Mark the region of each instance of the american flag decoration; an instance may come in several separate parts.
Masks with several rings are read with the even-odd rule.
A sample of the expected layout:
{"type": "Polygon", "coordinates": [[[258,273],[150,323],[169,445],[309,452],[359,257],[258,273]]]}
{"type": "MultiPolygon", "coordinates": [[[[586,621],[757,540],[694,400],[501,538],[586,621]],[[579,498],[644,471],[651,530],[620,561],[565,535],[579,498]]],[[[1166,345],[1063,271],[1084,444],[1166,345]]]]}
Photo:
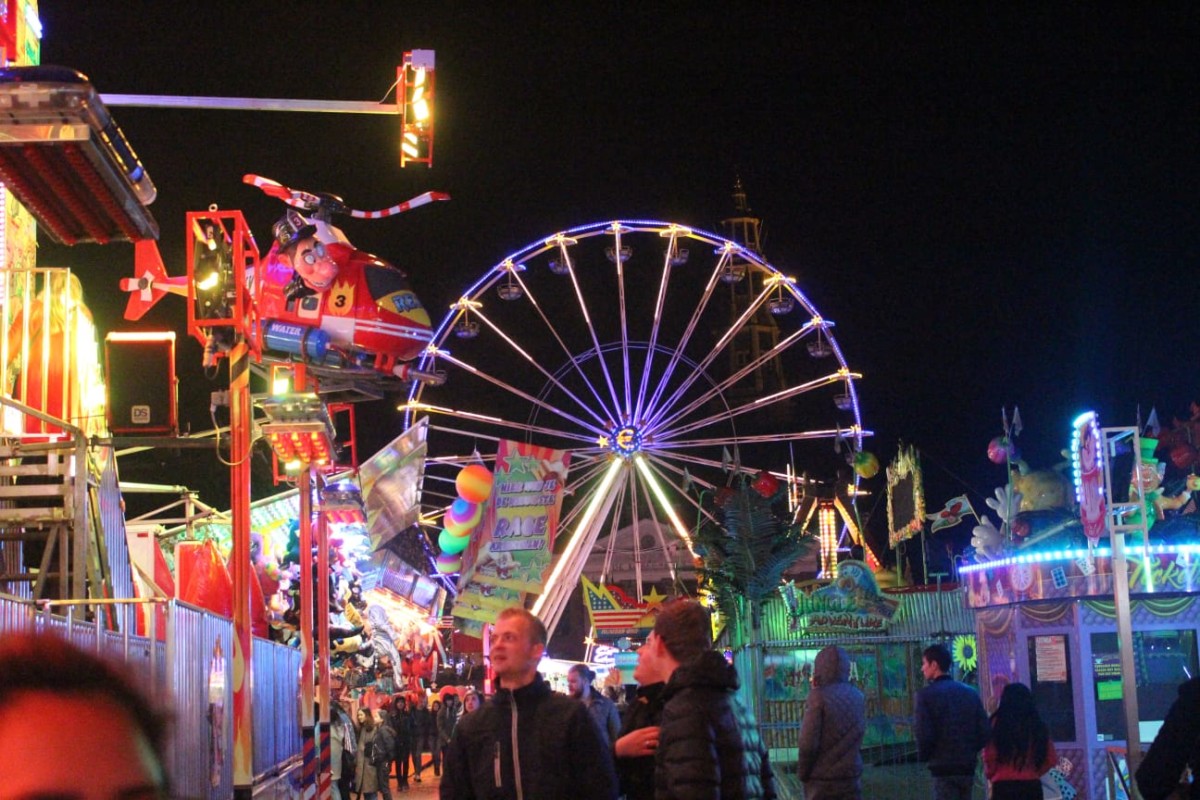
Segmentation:
{"type": "Polygon", "coordinates": [[[606,586],[594,584],[581,575],[581,584],[591,623],[599,638],[607,638],[652,629],[659,606],[664,597],[652,591],[647,600],[640,603],[630,597],[617,586],[606,586]]]}

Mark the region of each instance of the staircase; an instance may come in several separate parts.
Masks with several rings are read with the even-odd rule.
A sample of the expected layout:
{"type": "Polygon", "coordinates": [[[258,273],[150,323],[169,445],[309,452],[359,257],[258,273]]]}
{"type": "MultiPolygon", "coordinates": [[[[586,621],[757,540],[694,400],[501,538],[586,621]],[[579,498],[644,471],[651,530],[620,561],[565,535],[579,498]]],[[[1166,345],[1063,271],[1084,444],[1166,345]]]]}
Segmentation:
{"type": "Polygon", "coordinates": [[[16,438],[0,438],[0,591],[36,600],[86,598],[89,584],[94,587],[102,585],[103,560],[96,546],[89,546],[87,448],[83,440],[46,441],[46,437],[32,442],[16,438]]]}

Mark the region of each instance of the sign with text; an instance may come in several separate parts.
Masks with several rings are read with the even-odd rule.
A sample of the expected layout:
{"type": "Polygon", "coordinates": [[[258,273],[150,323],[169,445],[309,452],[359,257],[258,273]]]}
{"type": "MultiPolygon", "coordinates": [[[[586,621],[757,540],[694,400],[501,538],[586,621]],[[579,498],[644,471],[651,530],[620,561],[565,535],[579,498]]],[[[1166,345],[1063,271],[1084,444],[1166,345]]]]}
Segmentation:
{"type": "Polygon", "coordinates": [[[464,590],[476,583],[522,592],[540,593],[553,563],[553,551],[568,468],[569,454],[565,451],[501,439],[497,454],[492,495],[472,545],[476,550],[469,574],[465,573],[459,584],[464,590]]]}

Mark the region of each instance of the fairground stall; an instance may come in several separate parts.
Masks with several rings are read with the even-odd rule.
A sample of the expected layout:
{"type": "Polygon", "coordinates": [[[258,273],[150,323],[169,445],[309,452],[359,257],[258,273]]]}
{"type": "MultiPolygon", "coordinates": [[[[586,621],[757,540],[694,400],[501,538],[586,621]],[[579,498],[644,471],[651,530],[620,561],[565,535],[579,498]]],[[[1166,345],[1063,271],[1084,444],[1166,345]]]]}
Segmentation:
{"type": "Polygon", "coordinates": [[[851,680],[866,696],[867,730],[862,744],[867,767],[904,761],[916,747],[912,728],[914,696],[925,684],[921,671],[923,649],[938,641],[952,649],[954,677],[973,682],[976,669],[974,622],[964,602],[965,590],[955,586],[926,586],[880,591],[868,566],[859,560],[839,562],[835,579],[804,589],[786,583],[776,598],[767,603],[762,615],[763,661],[761,685],[749,690],[761,697],[762,725],[773,763],[793,765],[814,661],[821,648],[833,644],[845,648],[851,656],[851,680]]]}
{"type": "MultiPolygon", "coordinates": [[[[960,568],[979,641],[980,688],[986,702],[995,703],[1006,684],[1017,680],[1031,687],[1060,757],[1059,767],[1084,799],[1127,795],[1120,781],[1128,772],[1125,757],[1132,738],[1131,766],[1153,741],[1182,682],[1197,674],[1197,630],[1200,625],[1200,546],[1185,532],[1196,528],[1188,513],[1172,517],[1171,510],[1187,511],[1188,491],[1164,499],[1158,489],[1164,471],[1154,455],[1158,441],[1139,436],[1136,428],[1100,429],[1092,414],[1078,419],[1073,454],[1080,512],[1066,534],[1052,534],[1029,546],[1011,546],[989,559],[960,568]]],[[[1003,540],[1012,540],[1005,522],[1003,540]]]]}

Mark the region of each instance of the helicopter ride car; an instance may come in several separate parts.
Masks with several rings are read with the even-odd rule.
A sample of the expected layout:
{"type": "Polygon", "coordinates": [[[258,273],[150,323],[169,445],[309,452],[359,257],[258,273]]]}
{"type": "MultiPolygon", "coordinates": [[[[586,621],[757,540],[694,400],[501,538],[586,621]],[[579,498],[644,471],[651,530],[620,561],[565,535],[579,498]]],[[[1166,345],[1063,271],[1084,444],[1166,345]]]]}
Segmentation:
{"type": "Polygon", "coordinates": [[[386,390],[389,378],[438,384],[444,381],[443,373],[416,370],[410,364],[432,341],[432,322],[402,270],[375,256],[354,247],[332,220],[334,214],[376,220],[450,197],[431,191],[381,211],[351,210],[335,195],[293,190],[267,178],[248,174],[243,181],[288,204],[289,212],[274,225],[272,247],[261,258],[238,212],[193,212],[189,214],[189,275],[169,277],[153,240],[135,244],[135,277],[122,280],[122,289],[130,293],[125,319],[136,320],[167,293],[183,295],[193,300],[194,314],[203,333],[206,367],[233,344],[235,325],[223,326],[219,322],[236,318],[240,292],[253,350],[265,358],[303,361],[316,377],[345,380],[351,375],[372,378],[377,386],[386,390]],[[323,273],[319,283],[302,276],[318,269],[323,273]]]}

